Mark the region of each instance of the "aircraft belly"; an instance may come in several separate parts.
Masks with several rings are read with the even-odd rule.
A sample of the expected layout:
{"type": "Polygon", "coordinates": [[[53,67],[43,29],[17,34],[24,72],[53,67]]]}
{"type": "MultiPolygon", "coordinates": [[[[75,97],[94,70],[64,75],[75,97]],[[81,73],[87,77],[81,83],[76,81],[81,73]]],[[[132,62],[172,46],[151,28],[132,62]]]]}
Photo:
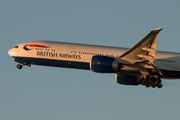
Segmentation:
{"type": "Polygon", "coordinates": [[[15,59],[19,61],[27,62],[28,63],[38,65],[46,66],[59,67],[71,68],[78,69],[90,70],[90,68],[89,63],[85,62],[70,61],[66,60],[59,60],[49,59],[37,58],[21,57],[16,57],[15,59]]]}

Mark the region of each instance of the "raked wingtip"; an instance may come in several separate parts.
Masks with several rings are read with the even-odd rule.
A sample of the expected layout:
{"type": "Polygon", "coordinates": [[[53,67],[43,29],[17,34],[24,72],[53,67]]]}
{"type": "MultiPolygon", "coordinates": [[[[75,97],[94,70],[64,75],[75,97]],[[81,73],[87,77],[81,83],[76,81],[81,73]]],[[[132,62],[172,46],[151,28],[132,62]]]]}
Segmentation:
{"type": "Polygon", "coordinates": [[[154,29],[151,31],[156,31],[161,32],[159,31],[163,30],[163,28],[156,28],[158,29],[154,29]]]}

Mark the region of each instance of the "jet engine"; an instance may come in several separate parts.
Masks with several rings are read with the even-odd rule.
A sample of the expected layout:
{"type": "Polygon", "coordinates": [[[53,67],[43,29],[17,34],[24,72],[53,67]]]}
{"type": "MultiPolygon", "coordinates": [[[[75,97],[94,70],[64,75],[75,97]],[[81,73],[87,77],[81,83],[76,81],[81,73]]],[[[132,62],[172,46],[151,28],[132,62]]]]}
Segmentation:
{"type": "Polygon", "coordinates": [[[90,66],[91,71],[102,73],[114,73],[115,71],[120,69],[120,65],[119,64],[114,58],[105,56],[93,56],[91,61],[90,66]]]}
{"type": "Polygon", "coordinates": [[[119,84],[128,85],[138,85],[137,81],[138,77],[137,75],[133,75],[123,74],[116,74],[115,78],[117,83],[119,84]]]}

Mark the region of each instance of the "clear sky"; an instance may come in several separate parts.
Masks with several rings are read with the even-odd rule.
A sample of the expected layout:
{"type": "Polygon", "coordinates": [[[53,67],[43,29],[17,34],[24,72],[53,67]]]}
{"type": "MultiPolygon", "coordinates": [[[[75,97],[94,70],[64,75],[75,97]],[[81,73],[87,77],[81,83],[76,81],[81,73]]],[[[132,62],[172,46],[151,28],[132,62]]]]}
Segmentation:
{"type": "Polygon", "coordinates": [[[47,40],[99,45],[122,47],[130,48],[140,40],[153,29],[162,27],[165,28],[161,31],[157,40],[157,50],[165,51],[180,52],[180,42],[179,38],[180,26],[180,0],[87,0],[0,0],[0,52],[1,56],[0,69],[0,120],[90,120],[115,120],[119,119],[126,120],[150,120],[154,119],[159,120],[176,120],[180,119],[180,80],[163,80],[163,89],[146,88],[143,86],[128,86],[120,85],[115,82],[115,74],[100,74],[89,71],[77,70],[61,68],[45,67],[32,65],[32,67],[25,67],[21,70],[16,69],[17,64],[8,54],[8,50],[20,43],[38,40],[47,40]]]}

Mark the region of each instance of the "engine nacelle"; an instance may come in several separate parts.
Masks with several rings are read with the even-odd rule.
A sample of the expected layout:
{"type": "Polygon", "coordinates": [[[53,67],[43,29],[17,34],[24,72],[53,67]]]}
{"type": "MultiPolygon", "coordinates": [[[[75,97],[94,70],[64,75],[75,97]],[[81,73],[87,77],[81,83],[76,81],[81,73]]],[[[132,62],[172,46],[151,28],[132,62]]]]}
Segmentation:
{"type": "Polygon", "coordinates": [[[114,58],[105,56],[93,56],[91,61],[90,66],[91,71],[102,73],[111,73],[115,72],[115,71],[120,69],[119,64],[114,58]]]}
{"type": "Polygon", "coordinates": [[[116,74],[116,78],[115,78],[117,83],[119,84],[128,85],[138,85],[137,81],[138,77],[137,75],[132,75],[120,74],[116,74]]]}

